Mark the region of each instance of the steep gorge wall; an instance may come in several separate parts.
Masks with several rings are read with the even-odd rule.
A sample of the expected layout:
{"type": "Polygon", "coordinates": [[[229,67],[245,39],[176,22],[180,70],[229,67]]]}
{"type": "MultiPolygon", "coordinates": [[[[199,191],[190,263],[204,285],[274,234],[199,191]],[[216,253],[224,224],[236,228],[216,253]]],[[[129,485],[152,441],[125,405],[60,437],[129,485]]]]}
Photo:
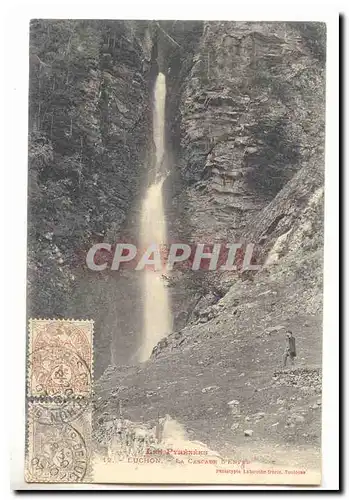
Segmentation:
{"type": "MultiPolygon", "coordinates": [[[[325,57],[325,26],[320,23],[291,23],[205,22],[193,53],[189,55],[188,70],[177,87],[179,94],[175,95],[177,132],[174,136],[176,175],[174,183],[181,187],[173,191],[172,208],[174,215],[171,226],[172,235],[182,235],[184,231],[190,241],[208,243],[247,240],[259,246],[260,260],[264,261],[277,238],[297,224],[311,197],[323,182],[324,155],[325,57]]],[[[175,297],[174,306],[180,316],[183,312],[187,299],[180,291],[186,280],[182,276],[173,292],[175,297]]],[[[210,278],[217,285],[223,277],[213,272],[210,278]]],[[[199,293],[194,295],[190,308],[200,299],[199,293]]],[[[322,235],[322,220],[318,219],[318,229],[322,235]]],[[[320,236],[318,249],[322,241],[320,236]]]]}
{"type": "Polygon", "coordinates": [[[95,318],[98,349],[96,364],[103,370],[110,362],[110,344],[114,331],[113,325],[105,325],[106,320],[117,316],[117,306],[122,303],[121,292],[117,292],[116,282],[118,277],[87,270],[85,266],[86,251],[96,242],[103,241],[114,242],[123,227],[127,225],[130,211],[140,195],[151,144],[151,119],[149,78],[152,43],[148,22],[116,21],[35,20],[31,22],[30,44],[29,169],[28,244],[28,316],[37,317],[95,318]]]}

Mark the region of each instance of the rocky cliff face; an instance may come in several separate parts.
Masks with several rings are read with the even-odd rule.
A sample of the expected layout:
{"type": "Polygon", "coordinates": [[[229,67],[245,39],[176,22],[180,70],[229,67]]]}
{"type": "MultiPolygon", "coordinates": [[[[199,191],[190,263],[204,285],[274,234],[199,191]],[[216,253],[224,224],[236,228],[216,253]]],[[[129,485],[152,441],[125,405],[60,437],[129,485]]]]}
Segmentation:
{"type": "MultiPolygon", "coordinates": [[[[178,95],[173,96],[178,101],[179,114],[176,118],[178,132],[174,139],[177,143],[175,166],[181,173],[180,189],[174,192],[172,200],[175,215],[172,219],[171,231],[173,235],[184,234],[193,242],[249,241],[258,246],[259,260],[265,260],[268,251],[282,232],[290,230],[313,193],[323,182],[323,165],[325,82],[324,78],[325,46],[325,27],[320,24],[290,23],[206,22],[203,26],[201,35],[194,50],[189,71],[183,75],[178,95]]],[[[183,312],[182,299],[174,290],[175,300],[179,313],[183,312]]],[[[211,279],[217,284],[223,279],[213,273],[211,279]]]]}
{"type": "MultiPolygon", "coordinates": [[[[317,52],[312,51],[307,42],[305,26],[295,23],[241,23],[209,22],[204,25],[203,33],[193,59],[193,65],[186,79],[180,101],[181,131],[179,166],[188,186],[180,201],[189,212],[195,237],[218,238],[236,237],[248,226],[253,225],[253,217],[269,203],[305,162],[314,157],[314,150],[323,143],[324,125],[324,69],[317,52]]],[[[318,28],[320,35],[323,28],[320,24],[318,28]]]]}

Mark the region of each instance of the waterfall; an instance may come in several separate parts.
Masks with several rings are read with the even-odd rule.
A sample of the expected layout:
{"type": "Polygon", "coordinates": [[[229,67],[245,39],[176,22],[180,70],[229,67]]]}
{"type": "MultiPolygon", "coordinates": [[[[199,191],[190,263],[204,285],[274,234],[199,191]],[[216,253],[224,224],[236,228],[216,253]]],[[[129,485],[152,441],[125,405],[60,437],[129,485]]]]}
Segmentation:
{"type": "MultiPolygon", "coordinates": [[[[150,244],[166,244],[167,238],[167,230],[163,204],[162,189],[163,183],[166,177],[165,138],[165,117],[166,83],[164,74],[158,73],[154,88],[153,117],[153,137],[156,151],[155,162],[150,172],[153,177],[152,184],[148,187],[145,198],[142,202],[140,228],[140,241],[143,248],[147,248],[150,244]]],[[[165,336],[170,332],[172,323],[168,291],[162,276],[162,272],[151,269],[145,269],[143,280],[143,322],[142,341],[139,359],[143,362],[150,357],[153,347],[165,336]]]]}

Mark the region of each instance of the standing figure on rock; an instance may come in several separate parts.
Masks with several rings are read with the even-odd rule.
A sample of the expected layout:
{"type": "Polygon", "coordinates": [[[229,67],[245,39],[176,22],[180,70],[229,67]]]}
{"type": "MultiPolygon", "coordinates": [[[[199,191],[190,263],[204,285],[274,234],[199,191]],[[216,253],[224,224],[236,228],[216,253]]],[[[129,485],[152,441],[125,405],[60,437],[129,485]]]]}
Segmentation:
{"type": "Polygon", "coordinates": [[[283,366],[286,367],[287,362],[287,358],[291,359],[290,360],[290,363],[293,367],[294,363],[294,359],[296,356],[296,347],[295,338],[290,330],[289,330],[287,331],[286,332],[286,346],[285,351],[283,357],[283,366]]]}

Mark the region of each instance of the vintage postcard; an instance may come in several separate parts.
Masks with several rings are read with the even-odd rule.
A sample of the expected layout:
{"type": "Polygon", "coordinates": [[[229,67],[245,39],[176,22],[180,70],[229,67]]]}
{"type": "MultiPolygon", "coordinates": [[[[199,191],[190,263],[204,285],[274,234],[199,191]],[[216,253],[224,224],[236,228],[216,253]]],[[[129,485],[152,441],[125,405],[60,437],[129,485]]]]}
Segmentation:
{"type": "Polygon", "coordinates": [[[54,484],[72,487],[78,483],[147,484],[223,484],[320,485],[321,475],[322,353],[325,127],[326,23],[317,22],[284,22],[33,19],[30,24],[28,236],[27,309],[25,479],[28,485],[54,484]]]}

